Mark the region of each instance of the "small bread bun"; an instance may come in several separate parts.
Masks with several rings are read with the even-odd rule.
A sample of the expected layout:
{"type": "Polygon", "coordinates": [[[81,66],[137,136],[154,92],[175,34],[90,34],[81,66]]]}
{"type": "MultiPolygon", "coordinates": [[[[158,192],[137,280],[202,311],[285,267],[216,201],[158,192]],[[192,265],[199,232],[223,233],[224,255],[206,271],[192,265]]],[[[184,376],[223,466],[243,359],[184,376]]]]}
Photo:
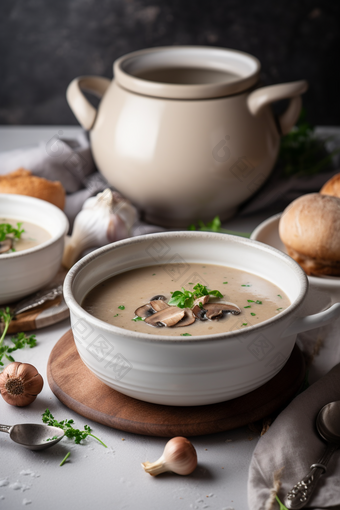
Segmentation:
{"type": "Polygon", "coordinates": [[[325,185],[321,188],[320,193],[323,195],[327,195],[334,196],[340,198],[340,173],[334,176],[324,184],[325,185]]]}
{"type": "Polygon", "coordinates": [[[65,190],[59,181],[55,181],[53,182],[43,178],[32,175],[30,171],[21,168],[13,172],[2,176],[0,176],[0,193],[4,193],[24,195],[30,196],[44,200],[53,204],[63,210],[65,203],[65,190]]]}
{"type": "Polygon", "coordinates": [[[340,198],[314,193],[302,196],[291,203],[285,210],[280,220],[279,229],[280,238],[285,245],[289,255],[296,260],[308,275],[325,275],[340,276],[340,198]]]}

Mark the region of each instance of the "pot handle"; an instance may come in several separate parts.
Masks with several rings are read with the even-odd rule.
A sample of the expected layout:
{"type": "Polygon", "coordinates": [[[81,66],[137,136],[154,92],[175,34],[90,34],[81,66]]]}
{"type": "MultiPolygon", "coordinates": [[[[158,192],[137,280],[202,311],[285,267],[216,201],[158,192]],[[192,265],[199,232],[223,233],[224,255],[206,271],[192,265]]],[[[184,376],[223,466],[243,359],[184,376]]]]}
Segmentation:
{"type": "Polygon", "coordinates": [[[296,319],[283,333],[280,337],[286,337],[298,334],[299,333],[317,328],[328,324],[340,317],[340,303],[337,303],[332,306],[326,310],[306,317],[301,317],[296,319]]]}
{"type": "Polygon", "coordinates": [[[86,91],[94,94],[100,98],[104,95],[111,82],[108,78],[96,76],[80,76],[82,77],[75,78],[69,85],[66,92],[66,97],[69,105],[75,116],[84,129],[90,130],[94,124],[97,113],[96,108],[87,100],[82,91],[86,91]]]}
{"type": "Polygon", "coordinates": [[[262,109],[269,104],[279,100],[291,98],[289,105],[285,112],[279,116],[278,120],[282,135],[288,134],[289,132],[295,124],[300,114],[302,104],[301,95],[308,90],[308,81],[302,80],[300,81],[264,87],[253,91],[248,97],[247,101],[250,112],[255,116],[261,113],[262,109]]]}

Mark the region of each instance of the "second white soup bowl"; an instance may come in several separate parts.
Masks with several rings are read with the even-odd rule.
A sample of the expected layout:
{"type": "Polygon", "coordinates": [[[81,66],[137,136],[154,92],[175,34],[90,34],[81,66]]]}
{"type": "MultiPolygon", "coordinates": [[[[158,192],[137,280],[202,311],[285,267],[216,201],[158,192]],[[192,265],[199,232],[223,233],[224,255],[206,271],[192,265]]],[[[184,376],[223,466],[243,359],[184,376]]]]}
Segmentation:
{"type": "Polygon", "coordinates": [[[286,363],[293,349],[297,333],[311,329],[330,322],[340,315],[340,304],[336,304],[327,310],[312,316],[300,317],[301,308],[308,293],[308,280],[302,269],[289,257],[276,249],[254,241],[223,234],[200,232],[168,232],[132,238],[108,245],[93,252],[82,259],[69,271],[64,284],[64,294],[66,302],[70,309],[72,329],[76,345],[81,358],[88,368],[103,382],[121,393],[142,400],[163,405],[190,406],[211,404],[235,398],[258,388],[276,375],[286,363]],[[290,306],[281,313],[261,323],[243,328],[240,318],[240,329],[222,334],[187,337],[175,337],[144,334],[126,330],[106,323],[92,316],[80,306],[88,292],[101,282],[115,275],[140,267],[162,264],[180,263],[183,274],[177,272],[176,289],[191,275],[190,263],[215,264],[242,270],[258,275],[272,282],[285,292],[291,302],[290,306]]]}

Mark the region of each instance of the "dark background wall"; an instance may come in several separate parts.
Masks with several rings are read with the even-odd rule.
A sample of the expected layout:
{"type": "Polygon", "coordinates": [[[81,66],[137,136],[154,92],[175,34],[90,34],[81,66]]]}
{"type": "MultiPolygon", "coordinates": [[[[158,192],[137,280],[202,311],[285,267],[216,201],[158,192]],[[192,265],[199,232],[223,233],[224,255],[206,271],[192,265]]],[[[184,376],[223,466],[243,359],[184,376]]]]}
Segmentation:
{"type": "Polygon", "coordinates": [[[112,76],[112,62],[118,57],[128,52],[147,47],[166,45],[208,45],[233,48],[248,52],[259,58],[262,64],[262,80],[268,84],[307,78],[311,88],[304,98],[308,118],[312,123],[322,125],[340,125],[340,2],[336,0],[167,0],[0,0],[0,124],[77,124],[65,100],[65,88],[74,77],[84,74],[112,76]]]}

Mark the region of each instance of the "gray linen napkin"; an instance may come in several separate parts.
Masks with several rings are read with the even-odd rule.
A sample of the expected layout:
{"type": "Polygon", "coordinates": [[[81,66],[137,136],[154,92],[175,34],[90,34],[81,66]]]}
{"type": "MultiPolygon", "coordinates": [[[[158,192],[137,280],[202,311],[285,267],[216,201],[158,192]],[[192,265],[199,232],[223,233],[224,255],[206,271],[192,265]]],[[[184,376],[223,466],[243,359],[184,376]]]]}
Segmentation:
{"type": "MultiPolygon", "coordinates": [[[[282,503],[285,496],[290,489],[308,473],[310,465],[317,462],[324,452],[327,444],[319,438],[315,428],[315,421],[318,411],[326,404],[332,401],[340,400],[340,362],[323,377],[294,399],[290,404],[277,418],[268,431],[259,441],[255,449],[249,469],[248,488],[248,504],[250,510],[268,510],[268,502],[273,484],[273,475],[283,467],[280,476],[281,486],[277,495],[282,503]]],[[[327,473],[321,478],[313,496],[307,507],[317,510],[327,508],[340,508],[340,449],[333,456],[328,466],[327,473]]],[[[275,501],[271,509],[279,509],[279,504],[275,501]]]]}

